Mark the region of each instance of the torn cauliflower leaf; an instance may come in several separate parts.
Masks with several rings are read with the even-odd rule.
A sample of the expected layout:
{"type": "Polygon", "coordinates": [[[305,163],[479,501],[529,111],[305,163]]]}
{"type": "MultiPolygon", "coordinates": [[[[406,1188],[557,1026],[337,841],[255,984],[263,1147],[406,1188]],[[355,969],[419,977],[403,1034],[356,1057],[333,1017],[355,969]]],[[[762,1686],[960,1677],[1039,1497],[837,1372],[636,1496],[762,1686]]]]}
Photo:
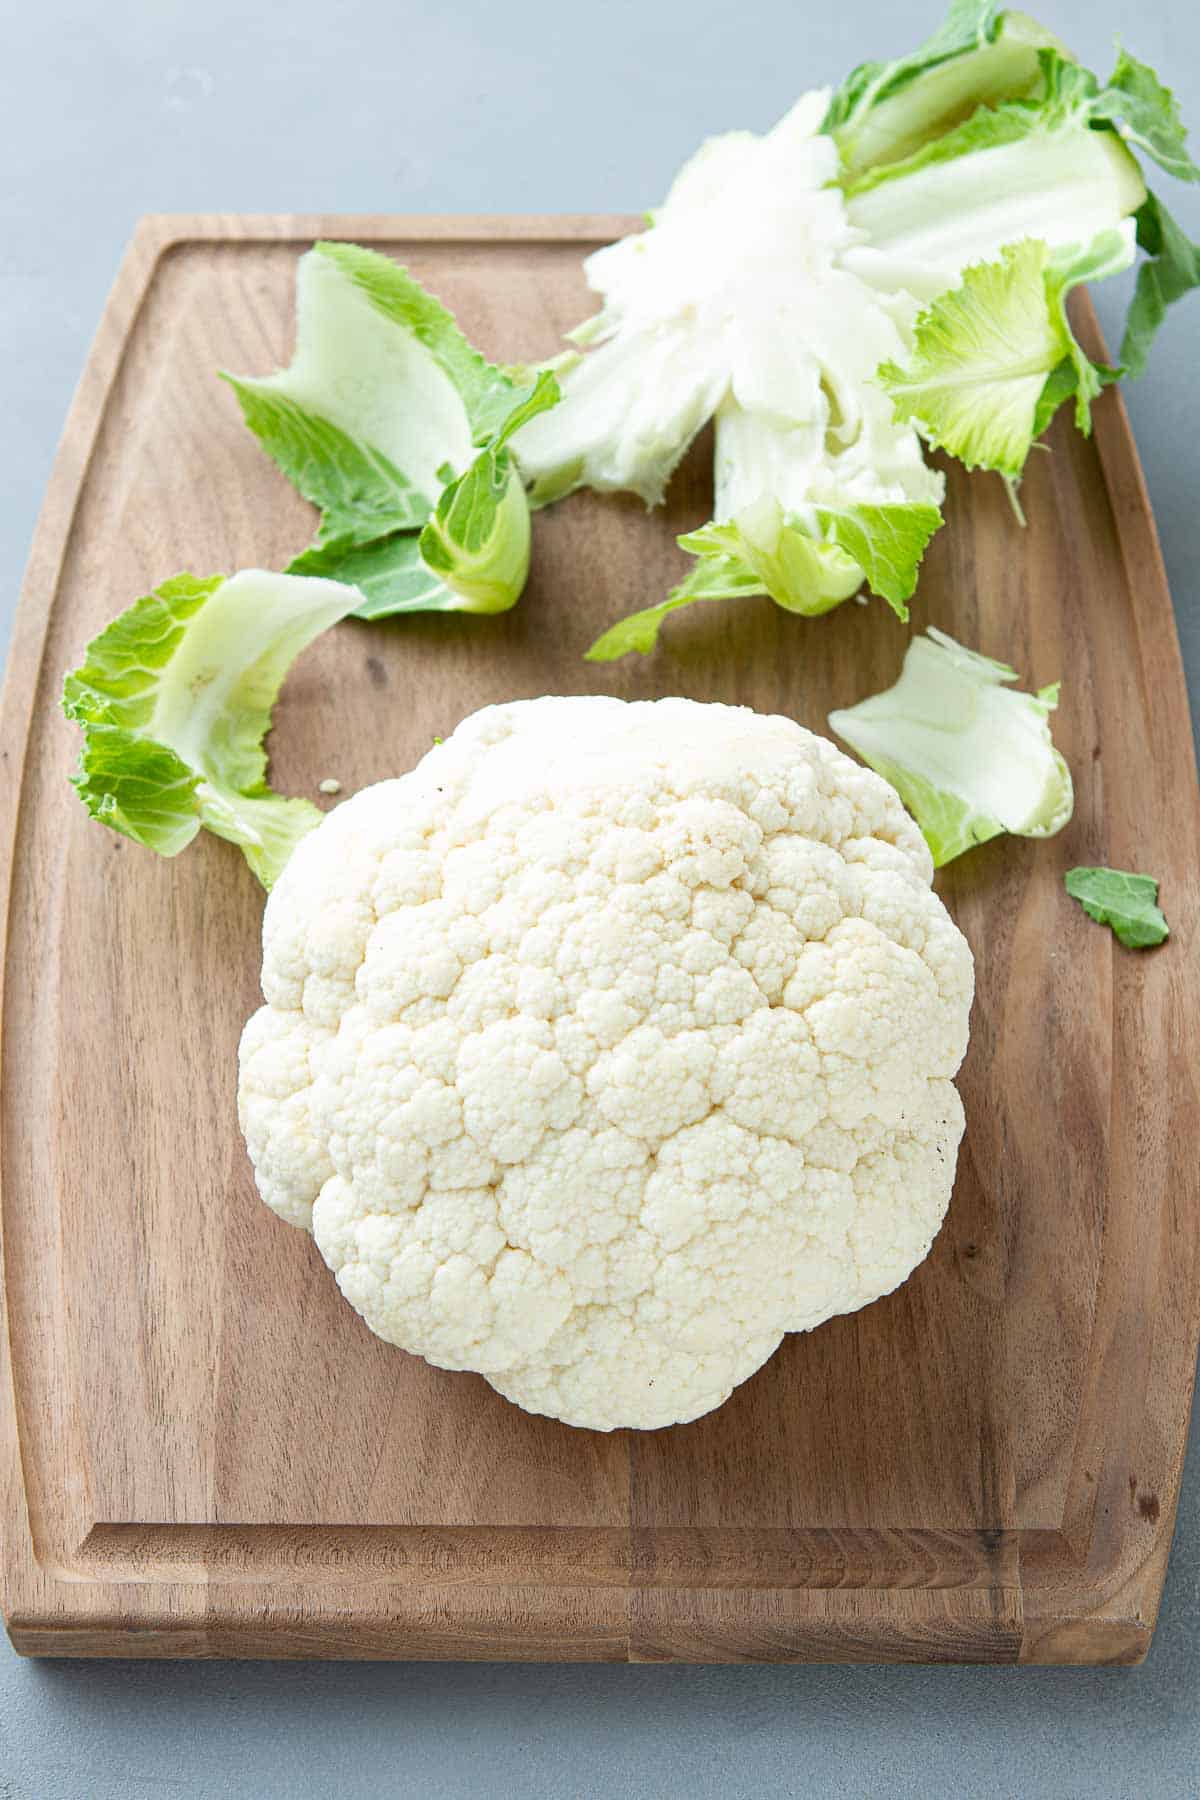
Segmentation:
{"type": "Polygon", "coordinates": [[[684,604],[753,593],[768,594],[785,609],[814,616],[867,585],[903,611],[926,542],[939,522],[944,478],[926,467],[914,425],[895,419],[890,398],[873,379],[880,363],[906,355],[908,302],[897,308],[877,287],[839,265],[864,235],[848,218],[834,140],[818,130],[828,96],[810,93],[769,135],[735,133],[710,141],[682,171],[650,230],[609,246],[589,259],[586,271],[604,306],[583,332],[586,354],[560,370],[564,403],[518,429],[512,443],[536,501],[553,499],[577,486],[634,490],[652,506],[697,430],[716,417],[714,523],[682,540],[698,564],[665,603],[624,622],[592,648],[593,661],[652,647],[661,619],[684,604]],[[884,572],[870,551],[881,518],[885,536],[903,552],[884,572]]]}
{"type": "Polygon", "coordinates": [[[203,827],[239,846],[263,885],[270,888],[297,842],[321,821],[319,809],[303,798],[285,798],[269,788],[264,743],[280,688],[292,662],[319,634],[346,615],[362,596],[345,585],[259,570],[244,570],[229,578],[178,575],[136,601],[87,646],[84,662],[64,680],[63,712],[84,731],[84,746],[72,783],[91,817],[169,858],[183,850],[203,827]]]}
{"type": "Polygon", "coordinates": [[[896,789],[922,828],[937,867],[1004,832],[1037,838],[1055,835],[1071,820],[1075,794],[1069,768],[1053,742],[1049,721],[1060,696],[1057,682],[1033,694],[1014,689],[1017,673],[1010,667],[966,648],[935,627],[909,645],[899,679],[889,688],[828,716],[831,728],[896,789]]]}
{"type": "Polygon", "coordinates": [[[249,428],[302,496],[320,509],[315,542],[289,565],[289,573],[334,579],[359,588],[356,616],[373,618],[414,611],[500,612],[513,606],[523,590],[530,562],[530,511],[508,442],[520,425],[558,400],[555,378],[543,370],[523,390],[468,343],[452,315],[403,268],[385,255],[351,244],[320,242],[299,260],[296,351],[289,367],[267,377],[227,377],[249,428]]]}
{"type": "Polygon", "coordinates": [[[1122,51],[1106,84],[1080,66],[1044,28],[987,0],[954,0],[944,24],[910,56],[857,68],[834,94],[810,92],[765,136],[742,131],[709,140],[685,167],[647,229],[593,254],[585,269],[601,310],[573,335],[580,353],[561,360],[562,405],[518,430],[513,447],[538,501],[552,500],[578,486],[631,490],[655,505],[680,456],[707,420],[717,423],[714,518],[679,541],[699,561],[664,600],[612,626],[588,653],[596,661],[653,648],[663,619],[690,604],[768,595],[789,611],[816,616],[865,586],[905,617],[925,545],[941,520],[942,476],[924,465],[920,439],[1017,480],[1033,442],[1068,398],[1086,432],[1093,398],[1121,371],[1093,364],[1068,326],[1063,301],[1071,286],[1117,273],[1146,250],[1121,354],[1132,372],[1140,368],[1167,307],[1198,283],[1195,248],[1146,189],[1134,149],[1182,179],[1198,179],[1175,101],[1150,69],[1122,51]]]}

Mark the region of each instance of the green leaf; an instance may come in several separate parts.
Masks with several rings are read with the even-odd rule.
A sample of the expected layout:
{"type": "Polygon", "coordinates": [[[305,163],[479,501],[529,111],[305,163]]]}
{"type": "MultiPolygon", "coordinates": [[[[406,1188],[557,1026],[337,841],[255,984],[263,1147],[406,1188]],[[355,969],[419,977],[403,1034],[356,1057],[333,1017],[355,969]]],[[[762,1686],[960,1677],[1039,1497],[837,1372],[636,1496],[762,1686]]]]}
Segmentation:
{"type": "Polygon", "coordinates": [[[900,678],[891,688],[829,716],[830,727],[895,788],[925,834],[936,867],[1003,832],[1035,837],[1052,836],[1068,822],[1074,809],[1070,770],[1050,738],[1049,715],[1057,702],[1057,686],[1032,694],[1014,691],[1007,685],[1017,679],[1012,669],[960,646],[945,634],[935,629],[909,646],[900,678]]]}
{"type": "Polygon", "coordinates": [[[732,523],[707,526],[678,540],[684,548],[700,554],[723,551],[739,557],[779,606],[806,616],[820,616],[856,592],[865,579],[870,591],[887,600],[903,619],[907,617],[906,600],[913,594],[923,550],[941,522],[940,508],[930,503],[862,503],[813,507],[817,530],[812,532],[798,516],[783,512],[776,502],[765,500],[743,509],[732,523]]]}
{"type": "Polygon", "coordinates": [[[90,816],[164,855],[174,856],[204,827],[240,845],[258,878],[269,888],[298,840],[320,821],[320,811],[305,800],[280,798],[267,785],[264,741],[278,691],[292,662],[318,634],[349,612],[358,598],[354,588],[254,570],[228,578],[179,575],[128,608],[88,645],[83,664],[65,679],[62,709],[84,731],[84,746],[74,784],[90,816]]]}
{"type": "MultiPolygon", "coordinates": [[[[1030,431],[1031,441],[1035,441],[1047,428],[1061,405],[1079,392],[1079,380],[1077,364],[1073,356],[1067,355],[1048,374],[1034,410],[1030,431]]],[[[1090,411],[1086,428],[1090,431],[1090,411]]]]}
{"type": "Polygon", "coordinates": [[[557,381],[550,372],[541,372],[527,395],[523,396],[500,423],[489,445],[481,451],[469,469],[444,489],[434,514],[420,533],[419,548],[424,563],[457,596],[460,609],[490,614],[510,608],[523,590],[529,570],[531,533],[528,501],[508,441],[530,419],[554,406],[560,396],[557,381]]]}
{"type": "Polygon", "coordinates": [[[289,565],[288,574],[325,578],[354,586],[363,598],[354,611],[354,616],[366,620],[414,612],[461,610],[461,598],[422,560],[419,532],[400,532],[357,545],[352,539],[333,539],[323,545],[314,545],[289,565]]]}
{"type": "Polygon", "coordinates": [[[1099,90],[1095,76],[1054,47],[1043,47],[1033,53],[1037,82],[1023,95],[996,103],[980,103],[953,125],[930,138],[903,158],[875,165],[854,176],[843,177],[843,187],[849,196],[863,195],[884,184],[895,193],[894,184],[970,155],[1037,137],[1048,140],[1058,133],[1087,131],[1093,120],[1092,106],[1099,90]]]}
{"type": "Polygon", "coordinates": [[[356,438],[267,384],[224,376],[239,399],[246,424],[302,496],[321,510],[317,544],[336,540],[365,543],[385,532],[420,527],[432,512],[432,504],[380,450],[356,438]]]}
{"type": "Polygon", "coordinates": [[[844,168],[843,185],[849,194],[867,193],[875,186],[905,179],[924,169],[1035,134],[1044,136],[1108,125],[1126,144],[1143,150],[1179,179],[1198,180],[1200,173],[1186,150],[1186,132],[1174,97],[1151,69],[1122,51],[1110,81],[1102,87],[1097,78],[1043,33],[1039,42],[1024,45],[1030,77],[1019,90],[1005,94],[973,92],[956,121],[946,121],[903,154],[844,168]]]}
{"type": "Polygon", "coordinates": [[[1092,119],[1110,121],[1127,142],[1140,148],[1176,179],[1192,182],[1200,181],[1200,170],[1185,149],[1187,133],[1173,93],[1162,84],[1153,69],[1121,50],[1109,83],[1095,95],[1091,108],[1092,119]]]}
{"type": "Polygon", "coordinates": [[[354,244],[323,241],[316,244],[313,253],[324,258],[341,272],[381,315],[426,350],[452,384],[465,408],[475,444],[482,445],[501,428],[512,411],[517,388],[506,370],[488,362],[463,334],[453,315],[404,268],[389,257],[354,244]]]}
{"type": "MultiPolygon", "coordinates": [[[[453,379],[460,361],[470,377],[471,399],[478,399],[476,362],[486,371],[491,368],[467,346],[461,355],[435,356],[427,346],[430,336],[452,348],[463,341],[450,315],[391,259],[353,246],[320,244],[301,258],[297,267],[295,352],[289,366],[268,377],[239,377],[235,388],[251,429],[268,428],[260,441],[289,476],[312,467],[313,419],[327,463],[329,454],[349,458],[341,480],[353,492],[372,470],[367,512],[383,530],[412,527],[412,489],[432,508],[443,484],[437,472],[448,462],[457,475],[469,465],[476,445],[472,410],[453,379]],[[394,514],[383,504],[398,474],[394,514]],[[378,296],[395,288],[392,308],[377,303],[378,296]],[[281,413],[271,402],[281,399],[296,411],[281,413]],[[304,419],[303,441],[297,450],[294,436],[304,419]]],[[[511,409],[515,390],[501,370],[491,370],[487,387],[511,409]]],[[[316,504],[338,499],[326,470],[316,504]]],[[[342,534],[346,528],[335,519],[331,534],[342,534]]]]}
{"type": "Polygon", "coordinates": [[[288,572],[350,581],[363,590],[363,617],[418,610],[497,611],[516,603],[528,575],[530,544],[529,506],[506,445],[515,431],[559,399],[555,377],[543,371],[525,388],[470,347],[447,310],[391,259],[355,246],[322,243],[300,261],[297,291],[297,353],[288,369],[266,379],[231,379],[247,423],[303,495],[322,509],[317,537],[288,572]]]}
{"type": "MultiPolygon", "coordinates": [[[[1094,242],[1131,213],[1137,216],[1137,240],[1151,258],[1140,270],[1121,355],[1127,373],[1140,373],[1167,306],[1198,284],[1198,252],[1153,196],[1148,197],[1131,150],[1141,150],[1180,180],[1200,180],[1175,98],[1148,66],[1122,50],[1107,84],[1050,45],[1037,49],[1038,81],[1026,93],[994,103],[992,97],[962,120],[929,135],[903,155],[846,164],[849,217],[868,239],[846,262],[883,287],[906,287],[920,297],[935,298],[958,262],[992,259],[1004,238],[1014,243],[1028,234],[1059,247],[1074,239],[1094,242]]],[[[1052,371],[1033,419],[1033,437],[1041,433],[1057,405],[1074,394],[1078,423],[1087,430],[1090,399],[1118,371],[1094,370],[1074,347],[1068,352],[1072,367],[1052,371]]],[[[1126,265],[1123,259],[1079,277],[1090,281],[1126,265]]]]}
{"type": "Polygon", "coordinates": [[[969,468],[987,467],[1012,477],[1019,476],[1031,443],[1039,401],[1049,376],[1069,353],[1065,337],[1046,299],[1047,246],[1031,238],[1006,249],[999,261],[968,267],[960,285],[935,302],[917,320],[911,364],[905,369],[890,361],[881,366],[878,377],[892,397],[898,419],[912,421],[931,445],[948,450],[969,468]]]}
{"type": "Polygon", "coordinates": [[[1038,438],[1063,400],[1074,395],[1076,428],[1086,437],[1091,431],[1090,405],[1104,386],[1120,378],[1121,369],[1093,363],[1080,346],[1071,329],[1066,310],[1067,296],[1076,285],[1117,274],[1129,266],[1135,253],[1127,224],[1102,232],[1089,244],[1055,252],[1046,279],[1047,304],[1052,310],[1067,342],[1066,370],[1060,365],[1049,374],[1035,414],[1033,436],[1038,438]]]}
{"type": "Polygon", "coordinates": [[[457,596],[460,610],[493,614],[510,608],[523,590],[529,569],[531,537],[529,507],[519,475],[508,452],[485,452],[466,474],[444,491],[435,514],[419,535],[419,550],[425,564],[457,596]]]}
{"type": "Polygon", "coordinates": [[[1076,867],[1066,873],[1064,880],[1067,893],[1077,900],[1093,920],[1110,926],[1118,939],[1126,948],[1149,948],[1162,943],[1169,935],[1168,925],[1157,903],[1159,881],[1151,876],[1101,867],[1076,867]]]}
{"type": "Polygon", "coordinates": [[[507,445],[511,448],[513,436],[534,417],[553,409],[560,401],[561,391],[556,372],[550,368],[531,371],[531,379],[528,385],[523,384],[513,390],[509,407],[498,420],[494,433],[488,441],[486,451],[494,454],[507,445]]]}
{"type": "MultiPolygon", "coordinates": [[[[709,602],[763,595],[767,591],[757,577],[737,555],[719,553],[715,548],[705,555],[663,602],[628,616],[610,627],[586,652],[586,661],[611,662],[631,652],[648,654],[655,648],[661,623],[672,611],[697,602],[709,602]]],[[[687,538],[680,538],[680,544],[688,548],[687,538]]],[[[709,533],[720,528],[708,527],[709,533]]]]}
{"type": "Polygon", "coordinates": [[[487,448],[480,451],[467,471],[444,488],[436,512],[421,531],[401,531],[359,542],[352,533],[319,541],[290,564],[288,573],[324,577],[353,584],[364,598],[355,616],[377,618],[418,611],[498,611],[508,609],[520,595],[528,572],[530,541],[529,509],[506,442],[524,421],[557,401],[555,378],[543,373],[514,407],[487,448]]]}
{"type": "Polygon", "coordinates": [[[947,15],[927,40],[909,55],[890,61],[867,61],[855,67],[831,98],[821,129],[837,137],[853,121],[857,121],[940,64],[993,41],[998,31],[1000,15],[998,0],[952,0],[947,15]]]}
{"type": "Polygon", "coordinates": [[[968,267],[959,286],[944,294],[919,316],[914,329],[912,362],[905,368],[888,361],[877,374],[892,398],[898,419],[914,422],[927,442],[954,455],[969,468],[992,468],[1011,480],[1020,476],[1030,447],[1063,399],[1074,393],[1078,426],[1090,430],[1090,404],[1109,372],[1093,365],[1072,335],[1065,309],[1066,294],[1080,281],[1127,265],[1133,251],[1127,232],[1116,228],[1100,235],[1087,249],[1052,258],[1045,243],[1029,238],[1007,247],[997,260],[968,267]]]}
{"type": "Polygon", "coordinates": [[[1143,371],[1153,339],[1162,325],[1168,307],[1200,284],[1200,245],[1191,242],[1160,200],[1150,193],[1137,215],[1137,241],[1149,258],[1140,265],[1134,294],[1126,321],[1119,357],[1127,374],[1134,378],[1143,371]]]}
{"type": "MultiPolygon", "coordinates": [[[[704,560],[712,558],[731,575],[736,567],[743,582],[768,595],[785,610],[811,617],[822,615],[858,590],[863,579],[863,566],[834,539],[823,541],[797,517],[787,512],[768,494],[754,504],[743,507],[731,521],[709,524],[678,539],[681,547],[704,560]]],[[[850,511],[836,515],[844,527],[850,518],[850,511]]]]}
{"type": "Polygon", "coordinates": [[[742,511],[734,521],[709,524],[679,538],[679,545],[697,557],[696,565],[663,603],[637,612],[609,628],[586,654],[589,661],[612,661],[632,651],[648,653],[656,646],[660,625],[671,612],[689,604],[768,595],[786,610],[813,617],[832,609],[860,587],[865,573],[872,590],[888,600],[902,618],[908,617],[905,602],[915,588],[917,567],[928,539],[942,521],[938,507],[924,504],[860,505],[815,509],[822,537],[814,536],[799,519],[784,514],[776,502],[768,498],[742,511]]]}
{"type": "Polygon", "coordinates": [[[1055,49],[1043,47],[1036,52],[1038,82],[1025,97],[980,106],[906,156],[847,176],[847,216],[866,236],[863,244],[844,255],[844,264],[888,291],[900,288],[923,300],[937,299],[970,265],[995,259],[1004,247],[1028,237],[1047,242],[1055,250],[1093,242],[1136,211],[1146,195],[1140,169],[1123,138],[1093,111],[1101,88],[1093,75],[1055,49]]]}
{"type": "Polygon", "coordinates": [[[980,106],[965,120],[923,144],[904,158],[882,164],[875,164],[853,177],[843,177],[843,187],[849,199],[856,199],[884,186],[891,193],[897,191],[892,185],[972,154],[991,150],[1026,139],[1040,126],[1040,115],[1036,108],[1019,101],[996,107],[980,106]]]}
{"type": "Polygon", "coordinates": [[[868,63],[855,70],[831,100],[824,126],[838,142],[847,179],[907,157],[937,138],[980,106],[994,107],[1034,91],[1040,80],[1038,50],[1057,45],[1052,35],[1023,14],[1000,11],[993,0],[958,0],[934,35],[912,54],[889,63],[868,63]]]}
{"type": "Polygon", "coordinates": [[[141,741],[113,727],[98,723],[88,731],[86,745],[72,783],[90,815],[100,822],[170,858],[186,847],[200,829],[199,807],[194,796],[199,777],[164,745],[141,741]]]}
{"type": "Polygon", "coordinates": [[[915,590],[919,566],[928,543],[943,521],[939,507],[928,503],[897,503],[893,504],[858,504],[835,510],[818,506],[817,519],[825,539],[835,543],[863,569],[870,591],[887,600],[902,621],[909,617],[907,602],[915,590]]]}

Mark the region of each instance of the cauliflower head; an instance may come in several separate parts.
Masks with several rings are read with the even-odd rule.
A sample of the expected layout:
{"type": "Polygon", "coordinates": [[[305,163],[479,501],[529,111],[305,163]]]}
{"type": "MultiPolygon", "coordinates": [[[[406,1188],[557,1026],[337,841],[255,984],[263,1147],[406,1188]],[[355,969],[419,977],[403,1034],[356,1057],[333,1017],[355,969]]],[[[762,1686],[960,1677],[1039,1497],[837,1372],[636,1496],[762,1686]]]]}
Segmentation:
{"type": "Polygon", "coordinates": [[[262,1199],[285,1220],[311,1231],[343,1294],[378,1335],[445,1368],[474,1370],[521,1407],[594,1429],[663,1427],[710,1411],[770,1356],[783,1336],[863,1306],[897,1286],[925,1256],[947,1208],[964,1116],[952,1079],[965,1051],[974,971],[968,946],[931,889],[931,855],[891,786],[791,720],[724,705],[569,697],[492,706],[469,717],[409,774],[363,789],[300,843],[266,904],[262,982],[266,1003],[247,1023],[241,1044],[240,1115],[262,1199]]]}

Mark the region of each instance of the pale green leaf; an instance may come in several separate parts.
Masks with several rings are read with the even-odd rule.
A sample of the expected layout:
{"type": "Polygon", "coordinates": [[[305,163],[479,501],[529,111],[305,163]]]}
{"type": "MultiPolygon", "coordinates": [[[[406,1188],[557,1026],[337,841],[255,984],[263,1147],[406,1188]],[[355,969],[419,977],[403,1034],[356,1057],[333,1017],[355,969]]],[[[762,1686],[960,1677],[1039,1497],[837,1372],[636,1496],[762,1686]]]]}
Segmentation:
{"type": "Polygon", "coordinates": [[[453,315],[402,266],[391,258],[351,243],[319,242],[313,252],[332,263],[386,320],[397,326],[428,353],[456,389],[469,420],[473,441],[481,446],[500,429],[513,410],[516,388],[506,370],[491,363],[465,338],[453,315]]]}
{"type": "Polygon", "coordinates": [[[856,200],[883,187],[889,196],[899,191],[897,184],[967,156],[1021,141],[1040,127],[1038,108],[1023,102],[1012,102],[995,107],[981,105],[964,120],[923,144],[903,158],[881,164],[873,164],[852,177],[844,177],[843,186],[849,199],[856,200]]]}
{"type": "Polygon", "coordinates": [[[1052,251],[1092,242],[1135,213],[1146,193],[1138,163],[1111,118],[1096,115],[1100,85],[1092,74],[1056,48],[1042,46],[1036,51],[1037,81],[1025,96],[977,106],[902,158],[871,166],[848,176],[847,216],[866,236],[863,244],[846,255],[846,265],[889,292],[899,288],[930,301],[955,284],[967,267],[996,258],[1004,247],[1027,237],[1047,242],[1052,251]]]}
{"type": "Polygon", "coordinates": [[[1105,364],[1094,364],[1073,335],[1066,309],[1067,296],[1075,286],[1123,272],[1134,259],[1134,240],[1128,222],[1099,234],[1090,244],[1059,250],[1052,258],[1046,278],[1046,301],[1057,317],[1067,343],[1066,367],[1060,364],[1049,375],[1038,404],[1033,425],[1033,438],[1040,436],[1059,406],[1067,397],[1075,397],[1075,425],[1086,437],[1091,431],[1091,404],[1105,385],[1118,379],[1122,371],[1105,364]]]}
{"type": "MultiPolygon", "coordinates": [[[[344,479],[354,486],[367,468],[377,472],[370,511],[383,529],[411,528],[411,504],[398,492],[396,513],[388,514],[378,484],[378,471],[396,474],[432,508],[443,484],[438,472],[448,463],[456,475],[468,466],[476,444],[473,416],[454,374],[491,368],[467,346],[460,356],[436,357],[425,342],[431,336],[452,351],[463,340],[449,314],[390,258],[349,245],[320,244],[298,260],[296,284],[296,344],[289,366],[265,377],[237,377],[236,388],[251,429],[269,428],[260,441],[293,480],[298,460],[270,402],[281,398],[307,420],[317,420],[328,451],[349,458],[344,479]],[[392,307],[377,302],[383,293],[391,293],[392,307]],[[246,409],[256,395],[259,406],[246,409]]],[[[487,395],[500,394],[506,407],[513,405],[514,389],[502,371],[493,369],[487,377],[487,395]]],[[[334,521],[330,535],[344,535],[345,526],[334,521]]]]}
{"type": "Polygon", "coordinates": [[[1045,243],[1029,238],[1006,248],[997,260],[967,268],[959,285],[932,303],[915,323],[912,358],[905,368],[892,361],[881,366],[878,376],[893,399],[898,419],[913,421],[927,441],[958,457],[968,468],[993,468],[1012,481],[1020,475],[1031,446],[1063,399],[1075,395],[1077,424],[1086,432],[1090,427],[1090,404],[1111,372],[1093,365],[1072,335],[1065,309],[1066,294],[1077,282],[1129,265],[1133,245],[1127,227],[1104,232],[1088,247],[1051,257],[1045,243]]]}
{"type": "Polygon", "coordinates": [[[878,375],[891,396],[900,419],[913,421],[930,444],[948,450],[969,468],[988,467],[1014,478],[1020,474],[1031,443],[1039,400],[1049,375],[1070,352],[1065,335],[1046,299],[1047,247],[1032,238],[1008,248],[997,262],[976,265],[965,271],[961,285],[933,303],[917,320],[912,358],[907,368],[886,362],[878,375]]]}
{"type": "Polygon", "coordinates": [[[552,408],[560,397],[557,380],[544,370],[500,423],[490,443],[481,450],[468,470],[444,489],[434,513],[421,532],[418,545],[423,562],[457,596],[460,609],[491,614],[511,607],[524,589],[530,562],[531,529],[529,507],[521,477],[508,444],[514,433],[535,416],[552,408]]]}
{"type": "MultiPolygon", "coordinates": [[[[827,541],[817,536],[798,517],[785,513],[777,501],[767,494],[756,503],[742,508],[732,520],[710,524],[680,538],[680,545],[703,561],[714,557],[721,563],[740,566],[747,584],[751,580],[785,610],[813,618],[830,610],[859,589],[863,579],[863,566],[831,536],[827,541]]],[[[837,515],[844,522],[849,513],[837,515]]]]}
{"type": "Polygon", "coordinates": [[[529,508],[522,483],[509,453],[484,453],[466,474],[444,491],[435,514],[420,533],[419,548],[424,563],[456,596],[461,610],[485,613],[504,611],[513,605],[523,589],[529,569],[531,536],[529,508]]]}
{"type": "Polygon", "coordinates": [[[910,644],[899,680],[889,689],[828,717],[830,726],[869,765],[893,785],[923,831],[936,867],[1003,832],[1041,838],[1061,831],[1073,812],[1073,788],[1067,764],[1052,743],[1048,718],[1057,700],[1057,688],[1031,694],[1012,690],[1014,670],[965,648],[935,629],[910,644]]]}
{"type": "Polygon", "coordinates": [[[466,341],[450,313],[405,270],[386,257],[353,245],[322,243],[300,261],[297,286],[297,348],[289,368],[267,378],[231,380],[249,427],[302,494],[322,509],[315,543],[290,565],[290,572],[350,581],[363,589],[363,617],[420,610],[498,611],[515,603],[527,578],[530,548],[529,508],[507,444],[517,429],[558,400],[556,379],[543,371],[521,386],[511,372],[491,365],[466,341]]]}
{"type": "Polygon", "coordinates": [[[907,156],[946,131],[980,105],[994,106],[1032,91],[1039,81],[1038,49],[1057,44],[1052,35],[1023,14],[1001,11],[994,0],[956,0],[933,36],[911,54],[888,63],[867,63],[854,70],[832,97],[823,127],[837,140],[848,177],[907,156]]]}
{"type": "Polygon", "coordinates": [[[262,883],[269,888],[299,838],[320,821],[320,812],[305,800],[282,798],[268,787],[264,742],[279,689],[293,661],[318,634],[349,612],[361,596],[341,584],[250,570],[230,578],[178,576],[132,605],[88,645],[83,664],[65,679],[63,712],[84,730],[84,747],[74,785],[92,817],[164,855],[174,856],[188,844],[202,826],[240,845],[262,883]]]}
{"type": "Polygon", "coordinates": [[[888,600],[901,617],[908,617],[905,602],[915,588],[917,568],[927,541],[942,520],[938,508],[931,505],[856,505],[815,509],[821,536],[815,536],[797,519],[785,515],[774,501],[766,498],[731,521],[711,523],[679,538],[680,546],[697,557],[696,565],[665,601],[631,615],[606,631],[587,653],[589,661],[611,661],[631,651],[647,653],[654,648],[662,621],[672,612],[689,604],[768,595],[786,610],[813,617],[832,609],[860,588],[865,572],[872,590],[888,600]]]}

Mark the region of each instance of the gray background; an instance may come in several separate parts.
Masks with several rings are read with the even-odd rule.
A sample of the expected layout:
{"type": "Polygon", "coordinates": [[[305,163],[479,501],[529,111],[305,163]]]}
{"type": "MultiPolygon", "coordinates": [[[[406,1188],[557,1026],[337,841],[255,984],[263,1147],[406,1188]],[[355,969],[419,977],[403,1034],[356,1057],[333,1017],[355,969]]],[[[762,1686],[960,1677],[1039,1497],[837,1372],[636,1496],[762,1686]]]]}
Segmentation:
{"type": "MultiPolygon", "coordinates": [[[[4,634],[61,423],[126,240],[139,213],[158,210],[557,211],[636,209],[660,199],[678,163],[712,130],[769,125],[804,88],[836,80],[858,59],[906,51],[932,27],[941,0],[901,8],[881,0],[715,4],[710,0],[608,0],[604,6],[471,0],[408,7],[384,0],[107,0],[49,0],[6,16],[0,134],[4,227],[0,242],[0,338],[5,352],[0,504],[4,634]]],[[[23,1663],[0,1643],[0,1800],[141,1800],[142,1796],[573,1796],[759,1795],[1151,1797],[1200,1793],[1200,1433],[1195,1431],[1159,1631],[1147,1665],[1135,1671],[23,1663]]],[[[1197,430],[1199,297],[1167,325],[1149,372],[1127,395],[1166,553],[1195,707],[1200,695],[1200,612],[1190,576],[1200,554],[1197,430]]],[[[1091,66],[1106,66],[1115,30],[1167,77],[1200,134],[1200,23],[1193,0],[1152,0],[1135,10],[1111,0],[1031,0],[1037,11],[1091,66]]],[[[1193,235],[1200,235],[1200,189],[1170,191],[1169,201],[1193,235]]],[[[1125,295],[1120,281],[1099,293],[1099,309],[1114,344],[1125,295]]]]}

